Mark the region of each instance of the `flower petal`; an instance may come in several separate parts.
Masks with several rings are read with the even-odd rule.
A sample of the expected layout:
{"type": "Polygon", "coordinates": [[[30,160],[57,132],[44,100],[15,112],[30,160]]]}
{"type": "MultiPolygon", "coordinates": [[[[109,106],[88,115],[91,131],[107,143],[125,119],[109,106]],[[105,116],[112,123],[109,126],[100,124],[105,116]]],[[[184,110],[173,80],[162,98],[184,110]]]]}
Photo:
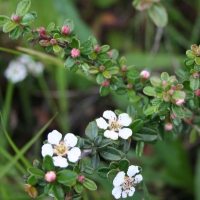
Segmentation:
{"type": "Polygon", "coordinates": [[[140,183],[143,179],[142,175],[141,174],[137,174],[139,175],[136,175],[134,180],[134,184],[136,184],[140,183]]]}
{"type": "Polygon", "coordinates": [[[116,121],[117,118],[114,112],[109,110],[110,111],[105,111],[104,110],[103,117],[112,121],[116,121]]]}
{"type": "Polygon", "coordinates": [[[51,144],[59,144],[59,143],[62,138],[62,134],[56,130],[54,130],[48,134],[48,142],[51,144]]]}
{"type": "Polygon", "coordinates": [[[67,159],[60,156],[54,156],[53,159],[54,165],[59,167],[64,168],[68,166],[68,164],[67,159]]]}
{"type": "Polygon", "coordinates": [[[107,130],[104,132],[104,136],[107,138],[109,138],[113,140],[117,140],[118,138],[118,133],[117,133],[113,131],[107,130]]]}
{"type": "Polygon", "coordinates": [[[132,120],[132,119],[127,113],[123,113],[119,115],[118,118],[118,124],[125,126],[129,126],[131,124],[132,120]]]}
{"type": "Polygon", "coordinates": [[[67,146],[73,147],[77,144],[78,138],[72,133],[67,133],[64,138],[64,141],[67,146]]]}
{"type": "Polygon", "coordinates": [[[116,176],[113,181],[113,185],[116,187],[116,186],[120,186],[124,181],[125,173],[126,172],[120,171],[116,176]]]}
{"type": "Polygon", "coordinates": [[[81,150],[77,147],[75,147],[73,148],[67,152],[67,155],[68,159],[70,162],[74,162],[78,161],[79,158],[81,154],[81,150]]]}
{"type": "Polygon", "coordinates": [[[121,196],[122,191],[122,187],[120,186],[116,186],[118,187],[114,187],[112,191],[112,195],[117,199],[119,199],[121,196]]]}
{"type": "Polygon", "coordinates": [[[120,137],[126,140],[127,139],[132,135],[132,130],[128,128],[123,128],[119,130],[119,137],[120,137]]]}
{"type": "Polygon", "coordinates": [[[130,165],[132,166],[129,166],[127,173],[128,176],[131,177],[135,175],[136,173],[140,173],[139,172],[138,166],[130,165]]]}
{"type": "Polygon", "coordinates": [[[124,191],[122,193],[122,198],[127,198],[127,194],[128,190],[124,191]]]}
{"type": "Polygon", "coordinates": [[[44,158],[46,155],[48,155],[52,156],[54,151],[53,152],[53,148],[51,144],[45,144],[42,146],[42,150],[41,153],[44,158]]]}
{"type": "Polygon", "coordinates": [[[97,126],[102,129],[104,129],[104,130],[108,128],[109,124],[101,117],[97,119],[96,120],[97,126]]]}
{"type": "Polygon", "coordinates": [[[128,196],[131,196],[129,197],[133,196],[134,192],[135,192],[135,188],[133,187],[131,187],[128,193],[128,196]]]}

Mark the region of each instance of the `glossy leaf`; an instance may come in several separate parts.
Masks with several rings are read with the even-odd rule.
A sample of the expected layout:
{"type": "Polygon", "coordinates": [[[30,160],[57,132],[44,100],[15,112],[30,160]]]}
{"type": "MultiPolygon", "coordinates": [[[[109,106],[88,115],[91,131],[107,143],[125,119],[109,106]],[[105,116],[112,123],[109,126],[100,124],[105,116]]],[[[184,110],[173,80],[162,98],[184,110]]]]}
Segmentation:
{"type": "Polygon", "coordinates": [[[11,31],[17,27],[19,25],[17,23],[12,21],[9,21],[5,23],[3,27],[3,32],[6,33],[10,32],[11,31]]]}
{"type": "Polygon", "coordinates": [[[16,28],[11,31],[10,30],[9,36],[12,40],[16,40],[17,39],[22,35],[23,29],[21,29],[18,25],[16,28]]]}
{"type": "Polygon", "coordinates": [[[34,21],[35,19],[33,15],[29,13],[26,13],[22,18],[20,21],[20,24],[23,25],[27,25],[34,21]]]}
{"type": "Polygon", "coordinates": [[[75,59],[69,56],[65,61],[64,66],[68,68],[72,67],[75,63],[77,61],[75,59]]]}
{"type": "Polygon", "coordinates": [[[199,84],[200,84],[199,78],[191,78],[190,81],[190,88],[193,90],[197,90],[199,88],[199,84]]]}
{"type": "Polygon", "coordinates": [[[80,183],[78,182],[73,186],[76,192],[78,193],[82,193],[83,187],[84,186],[80,183]]]}
{"type": "Polygon", "coordinates": [[[182,107],[180,106],[178,106],[174,104],[173,103],[171,109],[172,107],[172,111],[177,117],[182,118],[184,117],[184,112],[182,107]]]}
{"type": "Polygon", "coordinates": [[[54,163],[53,162],[53,158],[51,156],[47,155],[46,155],[43,160],[43,164],[46,171],[54,171],[55,169],[54,163]]]}
{"type": "Polygon", "coordinates": [[[27,169],[28,172],[33,175],[39,177],[44,178],[45,174],[45,172],[40,169],[33,167],[31,167],[27,169]]]}
{"type": "Polygon", "coordinates": [[[8,17],[4,15],[0,15],[0,27],[3,26],[5,25],[3,24],[5,24],[9,21],[10,21],[12,20],[8,17]]]}
{"type": "Polygon", "coordinates": [[[109,171],[107,175],[108,181],[109,179],[112,183],[114,179],[119,172],[117,169],[113,169],[109,171]]]}
{"type": "Polygon", "coordinates": [[[84,182],[83,181],[83,185],[88,189],[91,190],[97,190],[97,186],[94,181],[91,180],[86,178],[84,182]]]}
{"type": "Polygon", "coordinates": [[[140,119],[136,119],[138,120],[134,120],[132,124],[131,124],[129,128],[135,133],[139,131],[143,126],[143,121],[140,119]]]}
{"type": "Polygon", "coordinates": [[[57,171],[56,177],[57,181],[63,184],[69,185],[73,183],[77,178],[78,176],[76,175],[78,174],[73,171],[69,170],[63,170],[58,172],[57,171]]]}
{"type": "Polygon", "coordinates": [[[98,154],[99,153],[97,153],[93,155],[91,160],[92,166],[95,170],[98,169],[100,162],[100,158],[98,154]]]}
{"type": "Polygon", "coordinates": [[[119,163],[119,167],[120,171],[122,171],[127,172],[130,165],[130,162],[129,161],[125,159],[126,160],[121,160],[119,163]]]}
{"type": "Polygon", "coordinates": [[[28,11],[31,5],[31,1],[29,0],[24,0],[20,1],[20,2],[17,7],[16,11],[16,15],[17,14],[21,16],[24,16],[28,11]]]}
{"type": "Polygon", "coordinates": [[[155,89],[154,88],[150,86],[146,86],[143,90],[144,93],[149,96],[154,96],[155,94],[155,89]]]}
{"type": "Polygon", "coordinates": [[[74,23],[72,19],[66,19],[63,24],[63,26],[68,26],[70,30],[71,33],[74,29],[74,23]]]}
{"type": "Polygon", "coordinates": [[[52,191],[55,199],[58,200],[64,200],[64,193],[63,189],[59,183],[57,182],[53,182],[52,187],[52,191]]]}
{"type": "Polygon", "coordinates": [[[98,135],[98,129],[97,125],[95,121],[91,122],[90,122],[86,128],[85,133],[88,138],[92,141],[94,141],[94,140],[98,135]]]}
{"type": "Polygon", "coordinates": [[[99,169],[98,170],[98,175],[103,178],[107,179],[107,175],[108,173],[111,169],[107,167],[103,167],[99,169]]]}
{"type": "Polygon", "coordinates": [[[110,86],[101,86],[100,88],[100,92],[99,90],[101,96],[104,97],[102,96],[107,96],[110,92],[110,86]]]}
{"type": "Polygon", "coordinates": [[[140,77],[140,73],[136,70],[134,69],[130,69],[132,70],[127,70],[126,74],[128,78],[133,79],[133,80],[139,78],[140,77]]]}
{"type": "Polygon", "coordinates": [[[139,157],[141,157],[143,153],[144,147],[144,142],[140,141],[138,141],[136,145],[136,155],[139,157]]]}
{"type": "Polygon", "coordinates": [[[121,159],[121,153],[116,149],[112,147],[107,146],[106,148],[101,151],[100,150],[100,154],[104,159],[113,161],[116,160],[116,161],[121,159]]]}

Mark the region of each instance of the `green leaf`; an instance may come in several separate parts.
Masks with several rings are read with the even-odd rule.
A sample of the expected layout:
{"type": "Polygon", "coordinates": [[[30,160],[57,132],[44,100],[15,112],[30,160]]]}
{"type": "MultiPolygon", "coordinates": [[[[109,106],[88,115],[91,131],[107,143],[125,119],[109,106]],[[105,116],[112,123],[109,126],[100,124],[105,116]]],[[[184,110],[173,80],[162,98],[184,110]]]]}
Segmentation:
{"type": "Polygon", "coordinates": [[[18,5],[16,10],[16,14],[21,15],[19,16],[24,16],[28,11],[31,5],[31,1],[29,0],[22,0],[18,5]]]}
{"type": "Polygon", "coordinates": [[[143,90],[144,93],[149,96],[154,96],[155,94],[155,89],[154,88],[150,86],[146,86],[143,90]]]}
{"type": "Polygon", "coordinates": [[[3,27],[3,32],[6,33],[10,32],[11,31],[17,27],[18,25],[18,23],[11,21],[9,21],[5,23],[3,27]]]}
{"type": "Polygon", "coordinates": [[[69,56],[65,61],[64,66],[68,68],[72,67],[75,63],[77,61],[75,59],[69,56]]]}
{"type": "Polygon", "coordinates": [[[100,92],[99,90],[101,96],[107,96],[110,92],[110,86],[101,86],[100,88],[100,92]]]}
{"type": "Polygon", "coordinates": [[[68,26],[70,30],[71,33],[74,29],[74,23],[72,19],[66,19],[64,22],[63,26],[68,26]]]}
{"type": "Polygon", "coordinates": [[[167,72],[163,72],[161,75],[161,80],[163,81],[167,81],[169,77],[168,73],[167,72]]]}
{"type": "Polygon", "coordinates": [[[200,199],[200,189],[199,191],[200,185],[200,150],[198,147],[197,158],[195,168],[194,184],[195,195],[196,199],[195,197],[196,200],[199,199],[200,199]]]}
{"type": "Polygon", "coordinates": [[[75,171],[67,170],[64,170],[57,172],[56,177],[57,181],[63,184],[70,185],[72,183],[78,178],[77,173],[73,172],[75,171]]]}
{"type": "Polygon", "coordinates": [[[187,50],[186,53],[187,57],[193,60],[194,60],[196,56],[194,52],[190,50],[187,50]]]}
{"type": "Polygon", "coordinates": [[[103,83],[105,80],[105,78],[102,73],[99,73],[96,78],[97,83],[99,84],[103,84],[103,83]]]}
{"type": "Polygon", "coordinates": [[[59,45],[53,45],[53,49],[54,53],[58,54],[59,53],[63,50],[62,49],[59,45]]]}
{"type": "Polygon", "coordinates": [[[108,138],[104,139],[103,139],[99,145],[98,148],[102,148],[108,145],[113,143],[113,140],[112,140],[108,138]]]}
{"type": "Polygon", "coordinates": [[[128,114],[133,118],[135,118],[137,114],[137,112],[134,107],[133,105],[129,105],[127,108],[127,114],[128,114]]]}
{"type": "Polygon", "coordinates": [[[168,19],[167,13],[164,7],[161,3],[154,3],[148,10],[149,15],[151,19],[152,19],[156,26],[161,27],[162,27],[166,26],[168,19]]]}
{"type": "Polygon", "coordinates": [[[200,65],[200,57],[196,57],[195,60],[196,64],[200,65]]]}
{"type": "Polygon", "coordinates": [[[98,154],[99,153],[97,153],[93,155],[91,161],[92,166],[95,170],[98,169],[100,162],[100,158],[98,154]]]}
{"type": "Polygon", "coordinates": [[[47,30],[46,28],[47,32],[51,32],[55,27],[55,23],[53,22],[52,22],[47,26],[47,30]]]}
{"type": "Polygon", "coordinates": [[[197,90],[199,87],[200,81],[199,83],[199,78],[191,78],[190,81],[190,88],[193,90],[197,90]]]}
{"type": "Polygon", "coordinates": [[[104,62],[110,59],[110,55],[106,53],[100,53],[98,54],[97,55],[97,59],[101,61],[102,62],[104,62]]]}
{"type": "Polygon", "coordinates": [[[9,17],[2,15],[0,15],[0,26],[4,26],[4,23],[5,25],[8,21],[12,21],[11,20],[9,17]]]}
{"type": "Polygon", "coordinates": [[[33,175],[39,177],[44,178],[45,174],[45,172],[39,169],[34,167],[31,167],[27,169],[28,172],[33,175]]]}
{"type": "Polygon", "coordinates": [[[119,151],[116,149],[112,147],[107,146],[106,148],[100,151],[100,155],[105,159],[107,160],[116,161],[121,159],[121,155],[119,151]]]}
{"type": "Polygon", "coordinates": [[[97,190],[97,186],[94,181],[91,180],[86,178],[84,182],[83,181],[83,185],[88,189],[91,190],[97,190]]]}
{"type": "Polygon", "coordinates": [[[122,171],[127,172],[129,167],[130,163],[129,161],[125,159],[126,160],[121,160],[119,163],[119,167],[120,171],[122,171]]]}
{"type": "Polygon", "coordinates": [[[88,138],[92,141],[94,141],[94,140],[98,135],[98,129],[97,125],[95,121],[91,121],[93,122],[90,122],[86,128],[85,133],[88,138]]]}
{"type": "Polygon", "coordinates": [[[57,182],[53,182],[52,187],[52,191],[55,199],[58,200],[64,200],[64,193],[63,189],[59,183],[57,182]]]}
{"type": "Polygon", "coordinates": [[[140,74],[137,70],[133,69],[129,69],[131,70],[127,70],[126,73],[127,77],[130,79],[136,79],[140,77],[140,74]]]}
{"type": "Polygon", "coordinates": [[[109,164],[109,168],[112,169],[117,169],[119,165],[118,162],[112,162],[109,164]]]}
{"type": "Polygon", "coordinates": [[[177,117],[182,118],[184,117],[184,112],[182,107],[180,106],[178,106],[174,104],[173,103],[171,109],[172,107],[172,111],[177,117]]]}
{"type": "Polygon", "coordinates": [[[100,52],[102,53],[107,52],[110,48],[110,46],[108,45],[102,45],[101,48],[100,52]]]}
{"type": "Polygon", "coordinates": [[[94,169],[92,167],[86,166],[85,165],[84,173],[89,174],[89,175],[94,174],[94,169]]]}
{"type": "Polygon", "coordinates": [[[9,37],[13,40],[14,40],[18,39],[21,35],[23,31],[23,29],[21,29],[18,25],[16,28],[11,31],[10,30],[9,37]]]}
{"type": "Polygon", "coordinates": [[[157,139],[157,132],[154,130],[150,128],[144,127],[140,130],[140,134],[142,138],[142,141],[147,142],[151,142],[157,139]]]}
{"type": "Polygon", "coordinates": [[[155,111],[156,106],[151,106],[149,107],[145,110],[144,111],[145,116],[146,115],[150,115],[156,112],[155,111]]]}
{"type": "Polygon", "coordinates": [[[179,90],[175,90],[173,96],[172,94],[172,98],[177,100],[180,99],[184,99],[185,97],[185,93],[184,92],[179,90]]]}
{"type": "Polygon", "coordinates": [[[112,183],[114,179],[119,172],[117,169],[113,169],[109,171],[107,175],[108,181],[109,179],[112,183]]]}
{"type": "Polygon", "coordinates": [[[104,72],[102,73],[105,78],[110,79],[112,75],[111,74],[109,71],[105,70],[106,71],[102,71],[104,72]]]}
{"type": "Polygon", "coordinates": [[[23,25],[27,25],[34,21],[35,19],[33,15],[29,13],[26,13],[22,18],[20,21],[20,24],[23,25]]]}
{"type": "Polygon", "coordinates": [[[118,87],[116,91],[117,94],[119,95],[123,95],[127,93],[127,88],[125,87],[118,87]]]}
{"type": "Polygon", "coordinates": [[[188,71],[184,71],[181,69],[177,69],[175,72],[176,75],[183,79],[183,78],[186,79],[190,77],[190,73],[188,71]]]}
{"type": "Polygon", "coordinates": [[[36,176],[32,175],[28,178],[28,184],[32,185],[36,185],[38,182],[38,178],[36,176]]]}
{"type": "Polygon", "coordinates": [[[84,186],[80,183],[78,182],[73,186],[76,192],[78,193],[82,193],[83,187],[84,186]]]}
{"type": "Polygon", "coordinates": [[[136,119],[138,120],[134,120],[134,121],[129,127],[135,134],[137,131],[138,133],[139,129],[140,131],[143,126],[143,121],[140,119],[136,119]]]}
{"type": "Polygon", "coordinates": [[[127,90],[127,94],[130,99],[135,99],[136,95],[136,94],[134,90],[127,90]]]}
{"type": "Polygon", "coordinates": [[[138,141],[136,145],[136,155],[139,157],[141,157],[143,153],[144,147],[144,142],[140,141],[138,141]]]}
{"type": "Polygon", "coordinates": [[[119,68],[117,67],[111,67],[107,69],[111,74],[118,74],[119,72],[119,68]]]}
{"type": "Polygon", "coordinates": [[[99,169],[98,170],[98,175],[103,178],[107,179],[107,174],[110,170],[111,169],[107,167],[103,167],[99,169]]]}
{"type": "Polygon", "coordinates": [[[156,77],[157,76],[152,76],[150,79],[151,84],[155,87],[157,87],[161,86],[162,83],[160,78],[156,77]]]}
{"type": "Polygon", "coordinates": [[[50,155],[46,155],[43,160],[43,164],[46,171],[54,171],[55,169],[54,162],[53,164],[53,159],[50,155]]]}

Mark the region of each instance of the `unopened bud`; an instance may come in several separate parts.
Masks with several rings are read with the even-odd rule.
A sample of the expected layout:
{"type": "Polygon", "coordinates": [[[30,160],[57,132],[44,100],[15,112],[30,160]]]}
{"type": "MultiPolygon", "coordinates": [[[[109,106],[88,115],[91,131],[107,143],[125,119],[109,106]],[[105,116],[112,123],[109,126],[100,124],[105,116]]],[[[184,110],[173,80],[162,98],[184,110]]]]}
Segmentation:
{"type": "Polygon", "coordinates": [[[122,72],[126,72],[127,70],[127,66],[122,66],[121,69],[122,72]]]}
{"type": "Polygon", "coordinates": [[[106,69],[105,66],[103,66],[103,65],[99,67],[99,70],[102,72],[106,69]]]}
{"type": "Polygon", "coordinates": [[[54,182],[56,179],[56,172],[54,171],[50,171],[46,173],[45,176],[45,180],[48,182],[54,182]]]}
{"type": "Polygon", "coordinates": [[[171,100],[171,96],[169,94],[165,93],[163,96],[163,100],[167,102],[169,102],[171,100]]]}
{"type": "Polygon", "coordinates": [[[171,95],[175,94],[174,93],[174,91],[175,90],[171,89],[170,90],[169,89],[167,93],[171,95]]]}
{"type": "Polygon", "coordinates": [[[162,86],[165,86],[169,83],[167,81],[163,81],[162,84],[162,86]]]}
{"type": "Polygon", "coordinates": [[[178,118],[177,117],[174,113],[170,113],[170,117],[174,119],[178,118]]]}
{"type": "Polygon", "coordinates": [[[29,193],[29,194],[32,198],[36,198],[38,196],[38,192],[36,188],[28,184],[24,184],[25,187],[25,191],[29,193]]]}
{"type": "Polygon", "coordinates": [[[80,50],[75,48],[74,47],[71,51],[71,56],[74,58],[76,58],[80,56],[80,50]]]}
{"type": "Polygon", "coordinates": [[[150,75],[149,71],[145,70],[143,70],[140,74],[141,78],[146,79],[148,79],[150,75]]]}
{"type": "Polygon", "coordinates": [[[194,78],[199,78],[200,74],[197,72],[196,71],[193,75],[194,78]]]}
{"type": "Polygon", "coordinates": [[[127,84],[127,89],[132,89],[133,87],[133,85],[131,84],[127,84]]]}
{"type": "Polygon", "coordinates": [[[62,34],[64,35],[68,35],[70,32],[69,26],[63,26],[61,30],[62,34]]]}
{"type": "Polygon", "coordinates": [[[164,127],[165,129],[165,130],[169,131],[173,129],[173,124],[170,122],[166,122],[164,127]]]}
{"type": "Polygon", "coordinates": [[[109,54],[111,59],[112,59],[113,55],[114,54],[110,51],[106,53],[109,54]]]}
{"type": "Polygon", "coordinates": [[[83,183],[85,180],[85,176],[83,175],[79,175],[77,180],[79,183],[83,183]]]}
{"type": "Polygon", "coordinates": [[[200,96],[200,89],[199,89],[194,92],[194,93],[196,96],[200,96]]]}
{"type": "Polygon", "coordinates": [[[106,87],[110,85],[110,80],[108,79],[106,79],[102,85],[106,87]]]}
{"type": "Polygon", "coordinates": [[[175,101],[175,104],[179,106],[180,106],[185,103],[185,100],[183,99],[179,99],[175,101]]]}
{"type": "Polygon", "coordinates": [[[198,49],[198,46],[196,44],[192,44],[194,45],[191,45],[191,50],[195,53],[197,53],[198,49]]]}
{"type": "Polygon", "coordinates": [[[56,39],[51,39],[50,42],[52,45],[56,45],[57,43],[56,39]]]}
{"type": "Polygon", "coordinates": [[[47,40],[40,40],[39,43],[40,45],[45,47],[50,46],[50,42],[47,40]]]}
{"type": "Polygon", "coordinates": [[[20,17],[18,14],[12,14],[11,19],[13,22],[19,22],[21,18],[20,17]]]}
{"type": "Polygon", "coordinates": [[[46,34],[46,29],[43,27],[41,27],[37,30],[39,30],[40,34],[46,34]]]}
{"type": "Polygon", "coordinates": [[[94,46],[94,51],[97,53],[99,53],[101,49],[102,48],[98,45],[94,46]]]}

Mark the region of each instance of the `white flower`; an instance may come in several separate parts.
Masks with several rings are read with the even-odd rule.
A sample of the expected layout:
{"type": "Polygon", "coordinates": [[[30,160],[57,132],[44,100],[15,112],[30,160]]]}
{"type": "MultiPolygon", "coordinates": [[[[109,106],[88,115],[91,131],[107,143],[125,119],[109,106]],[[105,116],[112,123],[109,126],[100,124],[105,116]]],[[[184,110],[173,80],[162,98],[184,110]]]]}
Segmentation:
{"type": "Polygon", "coordinates": [[[18,61],[24,64],[25,65],[26,65],[28,72],[32,75],[36,77],[42,73],[44,68],[43,64],[40,62],[35,62],[31,57],[26,55],[21,55],[23,56],[18,57],[18,61]]]}
{"type": "Polygon", "coordinates": [[[15,61],[11,61],[9,64],[7,69],[6,69],[4,74],[7,79],[13,83],[16,83],[21,81],[25,79],[27,75],[27,71],[25,66],[19,62],[15,61]]]}
{"type": "Polygon", "coordinates": [[[132,130],[129,128],[121,128],[124,126],[128,126],[131,124],[132,120],[132,119],[128,114],[124,113],[120,114],[117,119],[117,117],[113,111],[106,111],[102,114],[105,119],[101,118],[103,117],[96,119],[97,125],[100,128],[106,130],[104,133],[104,136],[113,140],[117,140],[119,136],[120,137],[124,139],[128,139],[132,134],[132,130]],[[108,123],[104,120],[107,119],[108,121],[108,123]],[[107,130],[108,129],[110,130],[107,130]]]}
{"type": "Polygon", "coordinates": [[[122,198],[126,198],[128,196],[132,197],[135,191],[135,188],[136,184],[140,183],[143,179],[142,175],[137,173],[139,173],[139,171],[138,166],[130,165],[132,166],[129,166],[127,173],[128,176],[125,175],[125,172],[121,171],[117,174],[113,181],[113,183],[114,187],[112,191],[112,195],[117,199],[119,199],[122,195],[122,198]]]}
{"type": "Polygon", "coordinates": [[[63,167],[63,168],[68,166],[68,163],[66,157],[67,157],[70,162],[77,162],[81,154],[81,152],[79,148],[74,146],[76,145],[78,140],[76,136],[75,135],[71,133],[67,133],[64,138],[64,140],[60,140],[62,139],[62,134],[57,131],[58,130],[54,130],[48,134],[48,143],[43,145],[42,147],[42,151],[41,152],[43,157],[45,157],[47,155],[53,156],[54,165],[59,167],[63,167]]]}

